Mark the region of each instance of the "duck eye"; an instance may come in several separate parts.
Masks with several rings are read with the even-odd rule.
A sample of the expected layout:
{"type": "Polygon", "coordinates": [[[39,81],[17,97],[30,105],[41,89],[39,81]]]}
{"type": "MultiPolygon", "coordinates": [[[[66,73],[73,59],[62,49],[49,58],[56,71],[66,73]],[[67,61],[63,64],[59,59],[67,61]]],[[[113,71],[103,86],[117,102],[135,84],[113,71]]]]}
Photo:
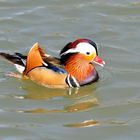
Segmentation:
{"type": "Polygon", "coordinates": [[[86,52],[87,55],[90,55],[90,52],[86,52]]]}

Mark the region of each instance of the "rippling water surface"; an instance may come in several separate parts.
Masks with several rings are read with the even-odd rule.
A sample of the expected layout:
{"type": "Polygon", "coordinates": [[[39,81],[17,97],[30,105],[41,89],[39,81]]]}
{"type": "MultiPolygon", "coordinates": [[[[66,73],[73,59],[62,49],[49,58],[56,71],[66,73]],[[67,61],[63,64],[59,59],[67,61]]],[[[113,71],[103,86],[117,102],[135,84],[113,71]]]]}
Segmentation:
{"type": "Polygon", "coordinates": [[[27,80],[21,80],[7,77],[5,74],[11,71],[15,71],[14,67],[4,60],[0,59],[0,139],[5,140],[28,140],[32,139],[37,140],[89,140],[93,139],[104,140],[120,140],[124,139],[131,140],[139,140],[140,136],[139,129],[140,131],[140,1],[136,0],[119,0],[115,1],[109,0],[88,0],[84,1],[80,0],[71,0],[67,1],[61,0],[53,0],[49,1],[41,0],[0,0],[0,51],[4,51],[9,53],[13,53],[16,51],[26,54],[30,48],[35,42],[39,42],[42,46],[49,54],[57,56],[60,49],[70,41],[80,37],[90,38],[99,44],[99,54],[107,62],[104,69],[97,67],[101,78],[99,82],[95,84],[83,87],[78,91],[72,89],[71,93],[63,89],[49,89],[35,84],[27,80]]]}

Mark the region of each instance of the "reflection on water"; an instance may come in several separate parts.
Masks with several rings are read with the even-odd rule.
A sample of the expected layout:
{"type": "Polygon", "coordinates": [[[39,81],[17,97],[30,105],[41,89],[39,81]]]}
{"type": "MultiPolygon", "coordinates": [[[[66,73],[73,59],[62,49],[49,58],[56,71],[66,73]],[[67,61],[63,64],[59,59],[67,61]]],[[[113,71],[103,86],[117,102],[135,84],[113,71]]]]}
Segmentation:
{"type": "Polygon", "coordinates": [[[122,121],[110,120],[102,121],[90,120],[86,120],[78,123],[67,124],[63,125],[66,127],[81,128],[90,127],[102,125],[114,125],[119,126],[124,125],[128,125],[128,122],[130,121],[122,121]]]}
{"type": "Polygon", "coordinates": [[[84,101],[80,101],[79,103],[79,101],[74,103],[74,104],[67,105],[66,104],[62,110],[56,109],[50,109],[52,110],[48,109],[40,108],[29,110],[18,110],[20,111],[15,110],[18,112],[31,113],[43,113],[56,112],[54,113],[59,112],[72,112],[85,111],[91,108],[93,108],[93,107],[98,105],[98,103],[97,98],[92,98],[94,99],[84,101]]]}
{"type": "MultiPolygon", "coordinates": [[[[22,89],[24,89],[27,93],[24,95],[23,96],[24,99],[26,99],[41,100],[39,99],[45,100],[52,99],[57,97],[74,98],[80,98],[85,97],[91,94],[92,93],[93,95],[93,91],[96,90],[96,82],[95,84],[91,84],[91,85],[78,88],[70,88],[62,89],[56,88],[58,89],[51,88],[47,88],[36,84],[29,80],[25,80],[27,81],[23,82],[22,89]]],[[[18,98],[18,95],[17,96],[18,98]]]]}
{"type": "Polygon", "coordinates": [[[77,101],[76,103],[69,105],[65,106],[65,110],[68,112],[72,112],[85,111],[83,110],[87,111],[86,110],[98,105],[98,101],[97,98],[92,98],[94,99],[91,99],[87,100],[89,99],[82,101],[77,101]]]}
{"type": "Polygon", "coordinates": [[[53,89],[40,86],[29,81],[26,81],[23,86],[24,90],[26,90],[27,93],[26,94],[21,96],[18,95],[14,96],[14,98],[21,99],[43,100],[47,101],[48,100],[53,99],[51,100],[59,99],[57,100],[64,99],[73,99],[73,101],[69,104],[67,104],[67,103],[63,105],[62,109],[57,109],[58,107],[57,105],[55,109],[40,108],[36,108],[29,110],[16,110],[17,112],[32,113],[38,113],[59,112],[73,112],[84,111],[97,106],[99,103],[98,104],[98,100],[96,97],[93,93],[93,92],[95,89],[94,85],[82,87],[78,89],[79,88],[61,89],[53,89]]]}
{"type": "Polygon", "coordinates": [[[43,113],[55,113],[66,112],[64,110],[52,109],[51,110],[42,108],[36,108],[38,109],[26,110],[19,110],[16,112],[23,113],[40,113],[38,114],[43,113]]]}
{"type": "Polygon", "coordinates": [[[99,125],[99,122],[94,120],[88,120],[78,123],[69,124],[63,125],[66,127],[71,127],[78,128],[91,127],[99,125]]]}

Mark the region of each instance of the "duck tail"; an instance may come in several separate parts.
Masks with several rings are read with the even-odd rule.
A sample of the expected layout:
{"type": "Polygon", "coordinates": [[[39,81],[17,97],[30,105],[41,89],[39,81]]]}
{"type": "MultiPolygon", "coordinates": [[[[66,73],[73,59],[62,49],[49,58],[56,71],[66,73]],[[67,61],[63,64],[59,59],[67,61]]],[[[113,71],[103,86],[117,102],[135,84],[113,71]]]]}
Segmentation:
{"type": "Polygon", "coordinates": [[[25,68],[26,63],[26,59],[27,57],[19,53],[16,53],[12,55],[7,53],[1,52],[0,53],[0,57],[1,57],[7,60],[13,64],[14,64],[17,69],[20,73],[24,73],[23,72],[25,68]]]}

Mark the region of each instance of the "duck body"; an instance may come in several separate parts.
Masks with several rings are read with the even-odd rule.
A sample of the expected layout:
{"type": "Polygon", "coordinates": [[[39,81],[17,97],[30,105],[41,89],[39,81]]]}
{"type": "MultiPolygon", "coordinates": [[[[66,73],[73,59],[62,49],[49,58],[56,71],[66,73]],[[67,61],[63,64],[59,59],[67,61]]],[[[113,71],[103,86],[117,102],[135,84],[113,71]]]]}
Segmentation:
{"type": "Polygon", "coordinates": [[[19,72],[21,73],[22,77],[26,76],[27,77],[33,81],[44,86],[55,88],[56,88],[79,87],[85,85],[95,82],[99,79],[99,76],[93,64],[93,62],[94,62],[102,66],[104,65],[104,61],[100,58],[98,57],[97,46],[95,43],[88,39],[79,39],[77,40],[69,43],[61,50],[60,54],[60,58],[53,57],[44,52],[43,50],[38,43],[35,43],[30,50],[27,56],[23,55],[19,53],[14,53],[16,54],[12,55],[6,53],[0,52],[0,56],[8,60],[14,64],[19,72]]]}

